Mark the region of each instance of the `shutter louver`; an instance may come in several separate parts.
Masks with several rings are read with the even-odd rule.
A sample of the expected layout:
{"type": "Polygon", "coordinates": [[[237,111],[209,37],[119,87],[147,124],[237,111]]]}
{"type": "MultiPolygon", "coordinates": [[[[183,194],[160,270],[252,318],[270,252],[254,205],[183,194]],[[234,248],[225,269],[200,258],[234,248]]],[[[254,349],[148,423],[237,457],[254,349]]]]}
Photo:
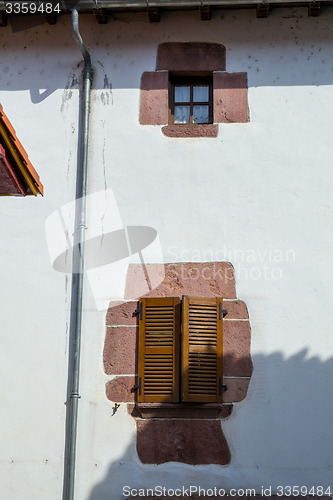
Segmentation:
{"type": "Polygon", "coordinates": [[[137,402],[179,402],[179,346],[180,298],[145,298],[140,300],[140,308],[142,308],[142,316],[139,322],[139,354],[138,375],[140,390],[139,388],[137,402]]]}
{"type": "Polygon", "coordinates": [[[182,313],[182,355],[181,366],[182,388],[182,401],[187,402],[222,402],[222,366],[223,344],[223,323],[221,310],[223,306],[223,302],[221,298],[213,298],[193,297],[183,296],[182,313]]]}

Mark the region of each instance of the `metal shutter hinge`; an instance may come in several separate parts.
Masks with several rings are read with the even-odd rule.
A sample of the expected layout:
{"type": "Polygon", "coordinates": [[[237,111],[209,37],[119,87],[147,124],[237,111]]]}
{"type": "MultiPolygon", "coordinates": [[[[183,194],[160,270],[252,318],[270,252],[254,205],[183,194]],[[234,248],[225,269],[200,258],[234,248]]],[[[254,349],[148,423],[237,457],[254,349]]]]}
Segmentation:
{"type": "Polygon", "coordinates": [[[141,376],[139,379],[139,383],[133,386],[133,390],[137,390],[137,389],[139,390],[138,394],[141,395],[142,385],[141,380],[141,376]]]}
{"type": "Polygon", "coordinates": [[[223,318],[227,315],[228,311],[226,309],[222,309],[222,305],[223,304],[219,303],[219,318],[221,321],[223,315],[223,318]]]}
{"type": "Polygon", "coordinates": [[[139,304],[139,308],[134,311],[134,314],[139,315],[139,319],[142,320],[143,318],[143,304],[141,301],[139,304]]]}
{"type": "Polygon", "coordinates": [[[224,392],[228,390],[227,385],[223,385],[222,382],[222,378],[219,378],[219,395],[222,395],[222,392],[224,392]]]}

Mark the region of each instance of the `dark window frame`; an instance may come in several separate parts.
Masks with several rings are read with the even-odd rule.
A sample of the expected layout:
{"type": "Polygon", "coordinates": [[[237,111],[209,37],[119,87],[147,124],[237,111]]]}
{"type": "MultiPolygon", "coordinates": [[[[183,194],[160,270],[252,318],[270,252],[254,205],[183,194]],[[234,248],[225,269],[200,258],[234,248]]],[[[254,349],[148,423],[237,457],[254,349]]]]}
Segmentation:
{"type": "Polygon", "coordinates": [[[189,75],[170,75],[169,84],[169,119],[168,121],[169,125],[184,126],[189,126],[193,127],[213,124],[213,79],[212,75],[203,75],[197,76],[189,75]],[[209,117],[207,122],[201,123],[193,123],[193,109],[194,105],[208,105],[209,109],[209,117]],[[176,106],[190,106],[190,123],[175,123],[174,118],[174,111],[176,106]],[[175,87],[178,85],[190,86],[190,102],[175,103],[175,87]],[[209,85],[209,96],[208,101],[198,102],[193,102],[193,87],[204,85],[209,85]]]}

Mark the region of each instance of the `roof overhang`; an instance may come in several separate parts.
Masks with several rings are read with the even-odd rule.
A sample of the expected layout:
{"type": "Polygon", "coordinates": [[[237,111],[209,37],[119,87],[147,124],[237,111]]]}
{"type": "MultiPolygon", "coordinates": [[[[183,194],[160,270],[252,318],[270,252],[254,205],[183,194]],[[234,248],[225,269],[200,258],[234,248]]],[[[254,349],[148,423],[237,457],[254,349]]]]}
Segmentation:
{"type": "Polygon", "coordinates": [[[5,149],[0,145],[0,194],[8,196],[25,196],[25,191],[23,186],[8,158],[7,157],[5,149]]]}
{"type": "MultiPolygon", "coordinates": [[[[81,13],[93,13],[99,23],[106,23],[108,20],[108,16],[114,13],[129,12],[147,12],[151,21],[160,21],[159,14],[161,10],[199,10],[201,15],[201,20],[210,20],[210,9],[235,9],[254,8],[257,12],[257,17],[267,17],[269,11],[271,7],[307,7],[309,16],[318,16],[322,6],[333,6],[333,0],[312,1],[298,0],[131,0],[61,0],[58,2],[60,9],[60,14],[69,14],[75,6],[81,13]]],[[[6,26],[8,13],[8,1],[0,1],[0,25],[6,26]]],[[[46,16],[50,24],[55,24],[57,16],[56,12],[46,16]]],[[[16,15],[13,11],[10,15],[16,15]]],[[[40,14],[36,14],[42,17],[46,18],[40,14]]],[[[52,3],[57,4],[55,0],[52,3]]],[[[18,15],[23,14],[19,12],[18,15]]]]}
{"type": "Polygon", "coordinates": [[[22,145],[18,139],[16,133],[4,111],[0,104],[0,195],[11,196],[19,196],[43,194],[43,186],[36,171],[29,160],[28,156],[22,145]]]}

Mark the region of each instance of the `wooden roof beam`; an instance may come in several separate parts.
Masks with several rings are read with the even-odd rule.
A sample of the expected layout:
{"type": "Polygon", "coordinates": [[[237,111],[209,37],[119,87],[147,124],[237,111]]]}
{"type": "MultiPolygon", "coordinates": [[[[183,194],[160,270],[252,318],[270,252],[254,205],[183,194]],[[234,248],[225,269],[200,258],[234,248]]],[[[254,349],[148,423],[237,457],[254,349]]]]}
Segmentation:
{"type": "Polygon", "coordinates": [[[256,17],[259,18],[267,18],[269,13],[269,3],[267,2],[263,2],[256,5],[256,17]]]}
{"type": "Polygon", "coordinates": [[[212,19],[211,18],[211,6],[207,5],[200,7],[200,12],[201,20],[203,21],[212,19]]]}
{"type": "Polygon", "coordinates": [[[2,11],[0,11],[0,27],[4,27],[7,26],[7,16],[6,12],[2,11]]]}
{"type": "Polygon", "coordinates": [[[308,16],[314,17],[318,17],[320,13],[320,9],[321,5],[319,1],[313,1],[309,3],[308,8],[308,16]]]}
{"type": "Polygon", "coordinates": [[[107,24],[108,22],[108,18],[107,14],[106,9],[93,9],[93,13],[99,25],[100,24],[107,24]]]}
{"type": "Polygon", "coordinates": [[[149,20],[151,23],[156,22],[160,22],[160,9],[158,8],[152,7],[147,8],[147,9],[149,20]]]}
{"type": "Polygon", "coordinates": [[[47,21],[49,25],[55,25],[57,21],[57,13],[52,13],[47,16],[47,21]]]}

